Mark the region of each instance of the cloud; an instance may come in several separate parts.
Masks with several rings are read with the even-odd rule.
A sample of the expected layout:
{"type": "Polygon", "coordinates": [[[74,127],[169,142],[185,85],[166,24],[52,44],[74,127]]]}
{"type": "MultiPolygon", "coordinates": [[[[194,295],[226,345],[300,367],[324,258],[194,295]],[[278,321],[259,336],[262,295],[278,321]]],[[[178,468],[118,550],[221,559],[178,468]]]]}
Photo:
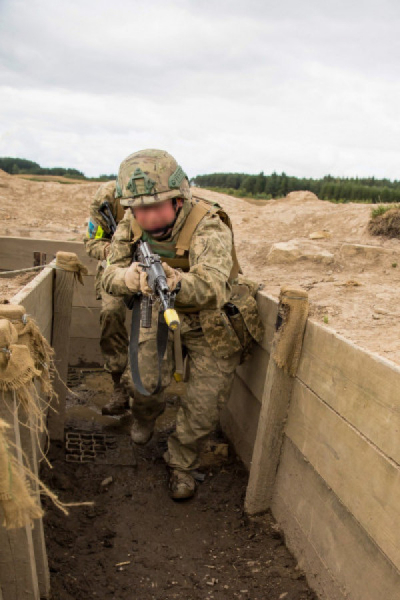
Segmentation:
{"type": "Polygon", "coordinates": [[[0,7],[0,64],[2,71],[0,126],[0,154],[26,157],[49,166],[69,166],[79,168],[89,175],[116,171],[120,161],[131,152],[144,147],[162,147],[173,153],[191,175],[217,170],[252,172],[276,170],[303,176],[320,176],[328,173],[396,177],[398,160],[397,140],[399,132],[398,107],[400,91],[397,75],[400,54],[397,36],[400,17],[400,5],[393,0],[378,3],[358,0],[350,4],[340,0],[327,6],[315,0],[300,3],[288,0],[277,3],[249,0],[245,3],[233,0],[172,0],[167,3],[156,0],[95,0],[61,2],[57,0],[2,0],[0,7]]]}

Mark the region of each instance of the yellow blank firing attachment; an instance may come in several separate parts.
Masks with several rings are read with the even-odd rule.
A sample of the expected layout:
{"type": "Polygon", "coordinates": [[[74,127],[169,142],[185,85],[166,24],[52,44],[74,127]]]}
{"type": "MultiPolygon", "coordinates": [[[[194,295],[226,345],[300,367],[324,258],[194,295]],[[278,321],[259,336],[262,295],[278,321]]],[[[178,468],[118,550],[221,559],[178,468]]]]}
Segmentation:
{"type": "Polygon", "coordinates": [[[170,329],[172,330],[176,330],[179,326],[180,325],[180,321],[177,312],[173,309],[167,309],[164,313],[164,317],[165,321],[170,329]]]}

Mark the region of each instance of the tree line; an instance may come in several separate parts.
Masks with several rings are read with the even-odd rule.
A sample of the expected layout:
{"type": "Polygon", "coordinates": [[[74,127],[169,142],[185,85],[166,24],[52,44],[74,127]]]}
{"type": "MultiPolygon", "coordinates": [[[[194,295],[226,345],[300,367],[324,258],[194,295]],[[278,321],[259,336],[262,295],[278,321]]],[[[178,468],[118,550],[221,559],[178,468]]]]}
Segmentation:
{"type": "Polygon", "coordinates": [[[116,175],[101,175],[97,178],[88,178],[79,170],[72,168],[55,167],[51,168],[42,167],[37,163],[31,160],[13,157],[0,157],[0,169],[10,174],[15,175],[21,174],[28,175],[45,175],[60,176],[91,181],[91,180],[100,181],[105,181],[113,179],[116,179],[116,175]]]}
{"type": "Polygon", "coordinates": [[[196,176],[191,180],[194,185],[206,188],[212,188],[236,196],[242,197],[246,196],[262,199],[282,197],[293,191],[306,190],[313,192],[321,199],[337,202],[352,202],[383,203],[400,202],[400,180],[378,179],[374,177],[362,178],[345,178],[328,175],[320,179],[304,178],[289,176],[284,173],[278,174],[274,172],[270,175],[266,175],[262,172],[257,175],[252,175],[241,173],[216,173],[196,176]]]}

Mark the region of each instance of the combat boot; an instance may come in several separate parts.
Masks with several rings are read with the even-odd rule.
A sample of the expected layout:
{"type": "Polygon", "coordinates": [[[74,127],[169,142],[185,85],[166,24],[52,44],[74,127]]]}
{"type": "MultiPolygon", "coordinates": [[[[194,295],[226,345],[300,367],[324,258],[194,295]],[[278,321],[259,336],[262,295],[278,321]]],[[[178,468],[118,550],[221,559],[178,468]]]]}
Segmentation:
{"type": "Polygon", "coordinates": [[[123,414],[129,409],[129,396],[124,387],[121,383],[114,383],[114,389],[111,397],[109,402],[102,407],[102,414],[105,415],[115,416],[123,414]]]}
{"type": "Polygon", "coordinates": [[[196,489],[196,482],[190,473],[189,473],[175,469],[172,469],[170,473],[169,484],[170,495],[172,499],[177,500],[185,500],[190,498],[194,496],[196,489]]]}
{"type": "Polygon", "coordinates": [[[153,435],[156,419],[146,420],[140,420],[135,418],[132,423],[130,434],[132,440],[135,444],[144,445],[148,443],[153,435]]]}

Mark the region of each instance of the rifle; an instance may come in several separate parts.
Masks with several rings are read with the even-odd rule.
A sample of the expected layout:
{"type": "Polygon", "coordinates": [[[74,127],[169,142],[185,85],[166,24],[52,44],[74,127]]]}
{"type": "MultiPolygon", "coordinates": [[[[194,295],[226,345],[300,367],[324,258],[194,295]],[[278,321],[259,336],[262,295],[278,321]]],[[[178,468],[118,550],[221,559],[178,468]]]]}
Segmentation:
{"type": "Polygon", "coordinates": [[[166,350],[168,339],[168,329],[174,331],[175,341],[180,343],[180,334],[179,330],[180,322],[178,315],[174,308],[175,298],[181,284],[172,292],[168,288],[167,279],[158,254],[153,253],[149,244],[139,239],[134,258],[146,272],[148,284],[153,293],[151,297],[138,293],[126,299],[126,303],[129,309],[132,309],[132,316],[130,342],[130,364],[133,382],[139,393],[146,396],[156,394],[161,388],[161,374],[162,360],[166,350]],[[158,368],[158,381],[155,389],[151,392],[145,389],[141,380],[138,363],[138,347],[140,326],[150,329],[152,322],[152,309],[154,298],[158,298],[160,303],[160,309],[158,321],[157,340],[158,368]]]}
{"type": "Polygon", "coordinates": [[[111,234],[111,236],[113,236],[117,228],[117,224],[113,215],[111,209],[110,205],[108,201],[104,201],[101,205],[98,210],[103,217],[106,222],[108,227],[111,234]]]}
{"type": "MultiPolygon", "coordinates": [[[[159,298],[162,310],[164,311],[164,318],[166,323],[171,330],[177,329],[180,323],[179,318],[174,308],[175,297],[180,287],[172,292],[168,288],[166,275],[162,266],[160,256],[152,252],[150,245],[146,242],[139,240],[135,258],[142,268],[146,271],[148,286],[152,289],[154,296],[159,298]]],[[[142,327],[151,327],[151,317],[153,300],[152,296],[143,296],[141,300],[141,323],[142,327]]]]}

